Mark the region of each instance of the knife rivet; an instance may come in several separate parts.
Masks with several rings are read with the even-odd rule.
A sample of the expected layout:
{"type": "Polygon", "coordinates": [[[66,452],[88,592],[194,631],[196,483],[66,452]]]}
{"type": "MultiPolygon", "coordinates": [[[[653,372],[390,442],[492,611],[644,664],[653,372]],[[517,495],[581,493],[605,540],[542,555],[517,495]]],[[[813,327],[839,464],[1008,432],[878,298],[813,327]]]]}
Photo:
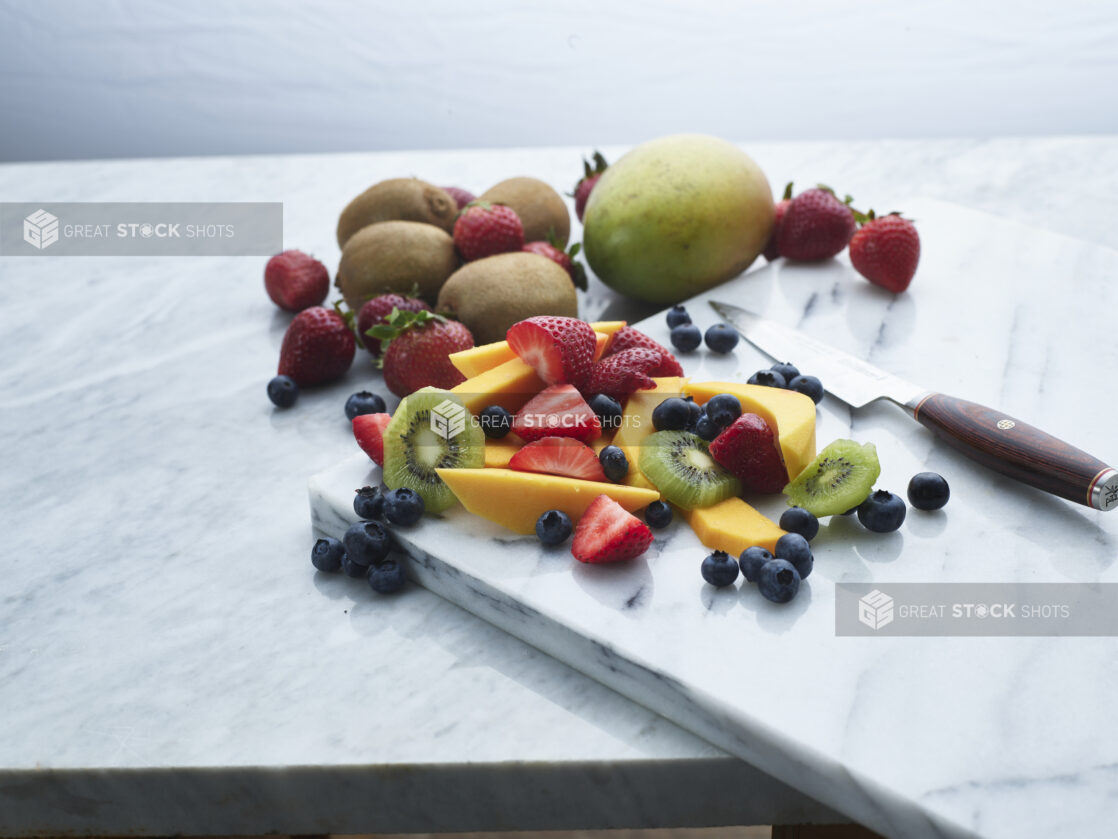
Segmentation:
{"type": "Polygon", "coordinates": [[[1003,430],[1007,430],[1012,429],[1015,425],[1015,421],[1008,419],[1003,419],[997,422],[997,428],[1003,430]]]}

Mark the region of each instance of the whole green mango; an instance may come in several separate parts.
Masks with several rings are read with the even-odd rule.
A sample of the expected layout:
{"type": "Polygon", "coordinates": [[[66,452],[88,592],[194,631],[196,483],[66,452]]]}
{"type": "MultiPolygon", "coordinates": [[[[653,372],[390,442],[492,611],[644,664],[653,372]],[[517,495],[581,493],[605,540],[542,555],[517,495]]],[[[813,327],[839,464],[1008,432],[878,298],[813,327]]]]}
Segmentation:
{"type": "Polygon", "coordinates": [[[770,186],[763,172],[749,156],[727,141],[705,135],[674,135],[653,140],[636,147],[607,169],[592,191],[585,210],[583,245],[586,258],[597,277],[618,292],[644,301],[671,304],[692,296],[743,272],[763,250],[773,229],[773,201],[770,186]]]}

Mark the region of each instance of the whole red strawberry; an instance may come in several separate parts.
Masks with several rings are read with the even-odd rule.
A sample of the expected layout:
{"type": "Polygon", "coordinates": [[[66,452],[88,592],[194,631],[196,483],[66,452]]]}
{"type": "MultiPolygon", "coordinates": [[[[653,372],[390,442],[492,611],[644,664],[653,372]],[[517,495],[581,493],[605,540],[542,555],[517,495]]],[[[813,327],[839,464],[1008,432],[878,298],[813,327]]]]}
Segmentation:
{"type": "Polygon", "coordinates": [[[476,203],[467,206],[459,215],[455,223],[453,235],[454,242],[462,258],[467,262],[506,252],[519,251],[524,247],[524,231],[520,218],[512,208],[501,204],[476,203]]]}
{"type": "Polygon", "coordinates": [[[648,372],[650,376],[683,376],[683,370],[680,364],[673,354],[666,348],[647,335],[632,327],[626,325],[616,332],[607,348],[605,357],[633,348],[642,348],[652,350],[660,353],[662,358],[660,364],[648,372]]]}
{"type": "Polygon", "coordinates": [[[385,323],[393,309],[416,312],[421,311],[430,311],[430,306],[423,300],[391,293],[374,297],[363,304],[357,316],[357,332],[366,349],[375,356],[380,355],[382,341],[367,334],[369,329],[376,325],[385,323]]]}
{"type": "Polygon", "coordinates": [[[288,311],[296,312],[321,304],[326,298],[329,288],[329,274],[324,264],[300,250],[288,250],[271,257],[266,265],[264,278],[267,295],[275,304],[288,311]]]}
{"type": "Polygon", "coordinates": [[[506,331],[506,338],[509,345],[519,358],[534,369],[542,380],[548,384],[572,384],[579,388],[589,375],[596,345],[596,334],[589,324],[576,318],[557,316],[536,316],[517,322],[506,331]]]}
{"type": "Polygon", "coordinates": [[[623,401],[636,390],[651,389],[656,387],[649,374],[652,370],[657,369],[663,360],[661,354],[655,350],[639,347],[635,347],[605,357],[593,365],[590,375],[582,389],[583,393],[589,395],[603,393],[619,401],[623,401]]]}
{"type": "Polygon", "coordinates": [[[774,222],[773,231],[763,253],[766,260],[772,262],[781,255],[777,243],[777,239],[783,217],[792,199],[793,182],[789,182],[786,186],[782,199],[774,205],[774,222]]]}
{"type": "Polygon", "coordinates": [[[780,255],[790,260],[815,261],[830,258],[838,254],[846,247],[855,230],[856,224],[853,212],[847,204],[837,199],[832,191],[822,187],[805,191],[791,200],[782,217],[777,238],[777,246],[780,255]]]}
{"type": "Polygon", "coordinates": [[[712,458],[740,480],[747,491],[761,493],[777,493],[786,486],[789,480],[781,449],[773,429],[762,417],[752,413],[743,413],[710,443],[709,452],[712,458]]]}
{"type": "Polygon", "coordinates": [[[343,317],[335,310],[317,306],[305,310],[296,315],[288,327],[282,342],[277,374],[290,376],[300,387],[323,383],[339,377],[347,371],[355,355],[356,345],[353,333],[343,317]]]}
{"type": "Polygon", "coordinates": [[[587,202],[592,191],[607,168],[608,164],[605,159],[599,152],[595,151],[593,155],[593,168],[590,162],[583,160],[584,176],[578,181],[572,194],[575,200],[576,215],[581,223],[587,202]]]}
{"type": "Polygon", "coordinates": [[[582,264],[574,259],[581,249],[581,243],[574,243],[566,253],[554,239],[550,242],[538,241],[528,242],[523,246],[522,251],[538,254],[554,261],[568,273],[575,287],[584,290],[588,289],[588,283],[585,269],[582,264]]]}
{"type": "Polygon", "coordinates": [[[372,336],[387,343],[381,362],[386,385],[392,393],[402,398],[423,387],[430,386],[448,389],[466,380],[465,376],[453,366],[449,359],[449,354],[474,347],[473,337],[467,326],[427,311],[412,312],[397,310],[391,313],[386,323],[371,327],[372,336]]]}
{"type": "Polygon", "coordinates": [[[854,268],[872,283],[895,293],[904,292],[911,282],[918,265],[920,254],[920,243],[919,236],[912,222],[895,213],[875,219],[872,209],[867,215],[867,220],[853,236],[850,242],[850,257],[854,268]]]}
{"type": "Polygon", "coordinates": [[[450,186],[440,187],[455,200],[458,209],[460,210],[476,200],[476,196],[469,191],[459,187],[450,186]]]}

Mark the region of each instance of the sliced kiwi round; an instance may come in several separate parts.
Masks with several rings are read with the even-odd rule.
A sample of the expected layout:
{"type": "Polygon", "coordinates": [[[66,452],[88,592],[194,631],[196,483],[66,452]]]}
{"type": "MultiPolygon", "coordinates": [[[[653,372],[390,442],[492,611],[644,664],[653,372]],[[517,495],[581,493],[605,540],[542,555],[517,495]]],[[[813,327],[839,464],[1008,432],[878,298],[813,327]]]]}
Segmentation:
{"type": "Polygon", "coordinates": [[[803,469],[784,489],[790,505],[802,507],[816,516],[837,515],[859,505],[869,494],[880,473],[880,466],[875,447],[872,443],[860,444],[852,440],[838,439],[824,448],[812,463],[803,469]]]}
{"type": "Polygon", "coordinates": [[[444,511],[456,503],[456,497],[435,471],[440,468],[480,468],[484,466],[484,434],[458,396],[445,390],[427,387],[413,393],[400,402],[384,432],[384,453],[383,482],[391,489],[406,487],[414,490],[423,498],[425,511],[433,513],[444,511]]]}
{"type": "Polygon", "coordinates": [[[711,506],[742,491],[740,481],[721,466],[709,455],[707,442],[695,434],[684,431],[660,431],[647,436],[641,444],[638,463],[642,473],[659,491],[666,501],[688,510],[711,506]]]}

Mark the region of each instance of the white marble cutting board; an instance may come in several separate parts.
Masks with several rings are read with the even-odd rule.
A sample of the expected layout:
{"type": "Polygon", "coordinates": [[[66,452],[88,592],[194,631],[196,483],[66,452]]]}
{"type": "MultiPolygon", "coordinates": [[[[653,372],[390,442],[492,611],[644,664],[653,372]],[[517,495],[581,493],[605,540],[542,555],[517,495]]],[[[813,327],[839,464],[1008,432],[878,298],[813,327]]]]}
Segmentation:
{"type": "MultiPolygon", "coordinates": [[[[819,409],[819,446],[839,436],[876,443],[883,466],[878,486],[902,492],[911,475],[926,468],[943,473],[953,486],[948,508],[928,515],[912,511],[899,533],[870,534],[849,518],[826,519],[815,542],[816,569],[793,603],[780,607],[763,600],[752,585],[716,592],[698,574],[705,551],[682,521],[661,532],[647,555],[624,565],[579,566],[565,548],[550,549],[456,509],[396,534],[413,558],[412,573],[420,583],[810,795],[885,835],[909,837],[1099,835],[1118,822],[1118,725],[1107,701],[1118,692],[1118,638],[838,638],[834,632],[835,582],[1118,581],[1118,518],[1067,503],[987,472],[946,447],[891,404],[873,405],[855,414],[828,395],[819,409]]],[[[817,266],[762,266],[687,305],[701,328],[716,322],[706,297],[734,302],[810,332],[913,382],[1002,408],[1114,464],[1118,457],[1111,419],[1118,409],[1113,379],[1118,367],[1112,320],[1118,309],[1118,252],[945,203],[926,201],[904,207],[921,229],[924,257],[910,292],[894,297],[860,280],[845,258],[817,266]]],[[[311,507],[316,528],[338,536],[354,519],[353,489],[379,480],[379,470],[361,453],[310,480],[311,507]]],[[[693,379],[744,378],[770,361],[743,342],[732,356],[719,359],[703,349],[680,358],[693,379]]],[[[658,314],[638,326],[667,344],[667,327],[658,314]]],[[[778,516],[781,499],[757,499],[760,510],[778,516]]]]}

